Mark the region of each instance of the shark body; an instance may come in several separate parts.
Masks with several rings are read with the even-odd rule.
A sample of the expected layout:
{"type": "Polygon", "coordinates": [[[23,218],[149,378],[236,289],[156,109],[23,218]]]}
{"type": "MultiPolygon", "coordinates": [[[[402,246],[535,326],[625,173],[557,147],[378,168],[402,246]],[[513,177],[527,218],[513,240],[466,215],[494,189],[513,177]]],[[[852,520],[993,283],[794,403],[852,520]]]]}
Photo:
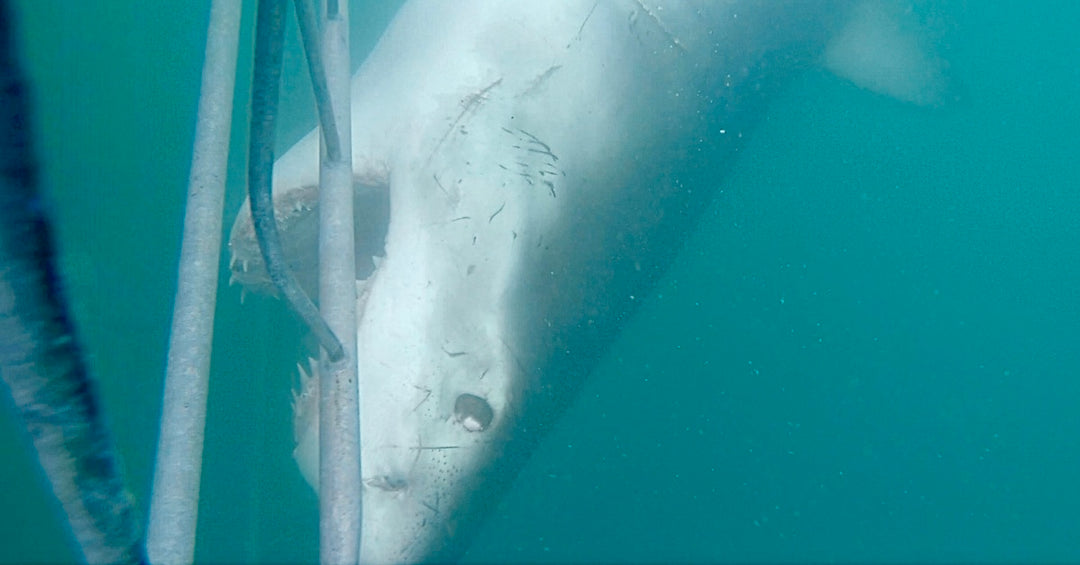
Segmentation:
{"type": "MultiPolygon", "coordinates": [[[[938,97],[940,77],[919,55],[861,57],[867,37],[894,45],[908,41],[894,31],[876,32],[884,18],[861,2],[571,0],[544,2],[411,0],[405,4],[354,78],[352,140],[357,207],[358,348],[364,499],[361,559],[364,563],[444,561],[461,555],[481,521],[576,392],[635,307],[664,272],[766,111],[768,100],[800,70],[823,62],[879,91],[922,104],[938,97]]],[[[292,251],[293,267],[301,276],[313,274],[319,139],[314,131],[281,157],[275,167],[274,191],[279,223],[292,251]]],[[[297,459],[308,480],[317,488],[317,424],[313,387],[305,386],[297,401],[297,459]]],[[[235,224],[231,241],[234,278],[255,289],[266,285],[245,206],[235,224]]]]}

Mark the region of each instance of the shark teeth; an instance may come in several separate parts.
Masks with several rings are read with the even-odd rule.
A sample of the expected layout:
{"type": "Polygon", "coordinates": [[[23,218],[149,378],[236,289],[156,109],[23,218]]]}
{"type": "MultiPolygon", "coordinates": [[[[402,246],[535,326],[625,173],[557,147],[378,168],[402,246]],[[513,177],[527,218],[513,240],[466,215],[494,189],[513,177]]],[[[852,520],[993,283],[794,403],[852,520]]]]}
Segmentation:
{"type": "Polygon", "coordinates": [[[292,392],[292,407],[294,414],[294,437],[299,442],[303,432],[318,415],[318,377],[319,373],[317,360],[309,357],[307,370],[302,363],[297,363],[299,382],[297,387],[292,392]]]}

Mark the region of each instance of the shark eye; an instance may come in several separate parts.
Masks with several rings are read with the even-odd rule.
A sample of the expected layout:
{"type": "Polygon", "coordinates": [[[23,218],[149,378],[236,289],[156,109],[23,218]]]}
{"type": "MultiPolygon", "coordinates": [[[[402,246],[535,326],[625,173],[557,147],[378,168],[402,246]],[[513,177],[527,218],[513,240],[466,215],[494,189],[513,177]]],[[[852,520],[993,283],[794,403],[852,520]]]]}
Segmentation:
{"type": "Polygon", "coordinates": [[[458,396],[455,403],[454,412],[456,420],[461,423],[466,430],[472,432],[478,432],[486,430],[493,420],[494,414],[492,409],[486,400],[482,398],[471,394],[466,393],[458,396]]]}

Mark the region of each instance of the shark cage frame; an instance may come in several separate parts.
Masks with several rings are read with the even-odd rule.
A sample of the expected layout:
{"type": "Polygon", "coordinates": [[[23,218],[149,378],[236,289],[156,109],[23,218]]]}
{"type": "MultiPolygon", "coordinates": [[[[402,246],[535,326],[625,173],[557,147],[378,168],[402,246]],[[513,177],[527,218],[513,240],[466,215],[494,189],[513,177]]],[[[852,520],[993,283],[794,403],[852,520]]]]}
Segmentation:
{"type": "MultiPolygon", "coordinates": [[[[325,563],[354,563],[358,560],[361,513],[359,409],[355,339],[337,340],[356,334],[356,315],[350,115],[349,15],[346,1],[322,0],[318,16],[308,0],[294,0],[319,112],[321,131],[319,199],[320,315],[288,269],[281,254],[270,191],[274,151],[274,130],[282,57],[284,0],[260,0],[257,15],[248,178],[252,215],[264,259],[275,287],[323,345],[320,375],[320,557],[325,563]]],[[[212,0],[175,303],[166,374],[161,427],[150,512],[147,553],[152,563],[190,563],[193,559],[213,322],[221,247],[223,205],[240,15],[240,0],[212,0]]]]}

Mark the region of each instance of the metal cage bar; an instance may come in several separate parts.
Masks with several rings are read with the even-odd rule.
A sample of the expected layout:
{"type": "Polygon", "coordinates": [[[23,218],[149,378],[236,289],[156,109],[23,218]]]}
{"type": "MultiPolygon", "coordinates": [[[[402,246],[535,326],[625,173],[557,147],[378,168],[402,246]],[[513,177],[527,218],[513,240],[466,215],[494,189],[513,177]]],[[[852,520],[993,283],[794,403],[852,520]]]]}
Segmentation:
{"type": "Polygon", "coordinates": [[[191,563],[193,559],[200,484],[209,370],[221,246],[222,221],[241,11],[241,0],[212,0],[211,7],[184,226],[184,230],[165,381],[160,431],[152,492],[146,551],[152,563],[191,563]]]}
{"type": "MultiPolygon", "coordinates": [[[[359,556],[362,503],[361,496],[359,406],[357,371],[355,254],[352,170],[349,35],[348,2],[323,1],[320,24],[322,67],[326,70],[327,100],[318,101],[320,108],[331,108],[334,127],[329,128],[325,120],[328,112],[322,111],[324,133],[320,155],[319,211],[320,309],[335,335],[352,337],[343,339],[344,356],[341,361],[330,361],[324,353],[320,375],[320,558],[323,563],[357,563],[359,556]]],[[[309,0],[297,0],[298,5],[309,0]]]]}

